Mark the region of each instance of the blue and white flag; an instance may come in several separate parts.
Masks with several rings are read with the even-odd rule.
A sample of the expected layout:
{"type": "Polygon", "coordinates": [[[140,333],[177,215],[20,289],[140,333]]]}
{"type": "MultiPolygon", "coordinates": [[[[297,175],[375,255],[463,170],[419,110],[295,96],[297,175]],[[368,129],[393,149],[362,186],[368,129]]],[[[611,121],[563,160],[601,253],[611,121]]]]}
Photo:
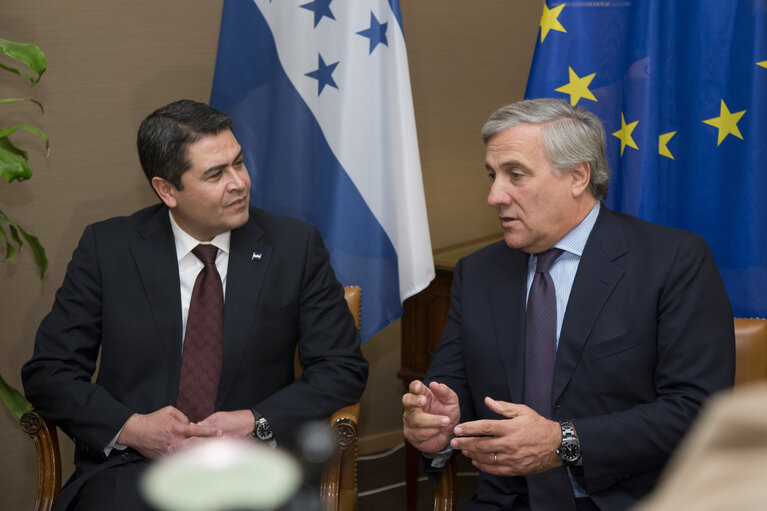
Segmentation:
{"type": "Polygon", "coordinates": [[[605,124],[608,142],[607,151],[612,174],[607,205],[655,222],[697,232],[709,243],[723,278],[736,316],[767,316],[767,66],[767,2],[739,0],[643,1],[605,0],[594,2],[547,0],[525,97],[557,97],[594,112],[605,124]]]}
{"type": "Polygon", "coordinates": [[[318,226],[330,253],[332,266],[342,284],[362,287],[362,341],[402,315],[402,301],[426,287],[434,275],[401,15],[398,0],[225,0],[210,105],[230,114],[252,179],[251,202],[272,212],[305,220],[318,226]]]}

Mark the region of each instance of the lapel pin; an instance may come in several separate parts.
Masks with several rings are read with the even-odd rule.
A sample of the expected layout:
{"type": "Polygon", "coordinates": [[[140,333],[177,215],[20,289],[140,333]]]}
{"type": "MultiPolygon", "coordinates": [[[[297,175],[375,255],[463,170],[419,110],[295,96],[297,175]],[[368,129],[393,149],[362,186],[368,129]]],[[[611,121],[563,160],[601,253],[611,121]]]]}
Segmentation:
{"type": "Polygon", "coordinates": [[[254,252],[253,251],[251,260],[253,260],[260,261],[262,257],[262,253],[260,252],[254,252]]]}

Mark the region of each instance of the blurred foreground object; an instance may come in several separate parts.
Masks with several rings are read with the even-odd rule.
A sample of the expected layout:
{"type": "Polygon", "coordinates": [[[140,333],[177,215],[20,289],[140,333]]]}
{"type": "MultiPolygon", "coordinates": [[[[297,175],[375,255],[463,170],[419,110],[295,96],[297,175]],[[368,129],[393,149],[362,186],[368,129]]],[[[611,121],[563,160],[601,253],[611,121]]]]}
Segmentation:
{"type": "Polygon", "coordinates": [[[292,497],[301,483],[302,475],[298,462],[283,450],[275,449],[254,442],[223,439],[203,442],[198,445],[163,458],[148,469],[142,484],[144,495],[155,507],[169,511],[266,510],[276,508],[292,497]]]}
{"type": "Polygon", "coordinates": [[[698,511],[717,511],[725,509],[736,509],[740,511],[763,510],[767,499],[767,485],[764,473],[764,462],[767,454],[767,382],[739,388],[734,394],[726,392],[715,396],[705,408],[667,467],[656,490],[633,511],[676,511],[682,509],[694,509],[698,511]]]}

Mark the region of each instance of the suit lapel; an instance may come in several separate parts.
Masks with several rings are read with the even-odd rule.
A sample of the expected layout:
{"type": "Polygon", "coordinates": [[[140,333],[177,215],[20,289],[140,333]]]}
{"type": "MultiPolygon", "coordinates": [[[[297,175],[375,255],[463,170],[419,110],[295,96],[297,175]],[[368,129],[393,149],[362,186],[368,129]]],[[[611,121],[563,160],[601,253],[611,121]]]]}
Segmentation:
{"type": "Polygon", "coordinates": [[[629,250],[624,233],[615,220],[614,213],[602,206],[599,216],[584,249],[572,287],[561,331],[552,388],[552,402],[555,403],[565,388],[580,358],[585,343],[597,318],[624,272],[614,261],[629,250]]]}
{"type": "Polygon", "coordinates": [[[132,251],[151,310],[160,341],[166,354],[166,364],[168,364],[168,402],[175,403],[180,368],[182,332],[179,273],[173,236],[166,207],[160,207],[152,217],[139,227],[139,235],[131,245],[132,251]]]}
{"type": "Polygon", "coordinates": [[[524,338],[525,294],[526,287],[528,255],[517,250],[504,250],[506,256],[501,261],[500,272],[492,286],[493,323],[500,359],[504,365],[507,382],[512,402],[522,402],[523,396],[524,372],[524,338]]]}
{"type": "Polygon", "coordinates": [[[222,373],[217,398],[217,408],[222,404],[237,374],[237,369],[250,334],[251,326],[259,300],[263,282],[271,261],[272,247],[266,244],[262,238],[264,233],[255,221],[251,209],[251,218],[243,227],[232,231],[227,276],[225,303],[224,334],[224,349],[222,373]]]}

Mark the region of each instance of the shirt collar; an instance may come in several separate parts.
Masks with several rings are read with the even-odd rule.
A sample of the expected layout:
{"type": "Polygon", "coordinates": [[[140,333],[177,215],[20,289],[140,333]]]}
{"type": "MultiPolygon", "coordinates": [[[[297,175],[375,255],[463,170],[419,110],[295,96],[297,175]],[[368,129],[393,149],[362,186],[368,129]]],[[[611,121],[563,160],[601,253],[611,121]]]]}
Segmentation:
{"type": "MultiPolygon", "coordinates": [[[[186,232],[178,225],[169,209],[168,211],[176,248],[177,260],[179,261],[186,256],[199,244],[206,244],[206,242],[200,242],[186,232]]],[[[208,243],[229,254],[230,244],[231,231],[227,231],[216,236],[208,243]]]]}
{"type": "Polygon", "coordinates": [[[574,254],[580,257],[582,254],[589,236],[596,222],[600,208],[600,203],[598,200],[588,215],[573,229],[558,242],[553,246],[574,254]]]}

